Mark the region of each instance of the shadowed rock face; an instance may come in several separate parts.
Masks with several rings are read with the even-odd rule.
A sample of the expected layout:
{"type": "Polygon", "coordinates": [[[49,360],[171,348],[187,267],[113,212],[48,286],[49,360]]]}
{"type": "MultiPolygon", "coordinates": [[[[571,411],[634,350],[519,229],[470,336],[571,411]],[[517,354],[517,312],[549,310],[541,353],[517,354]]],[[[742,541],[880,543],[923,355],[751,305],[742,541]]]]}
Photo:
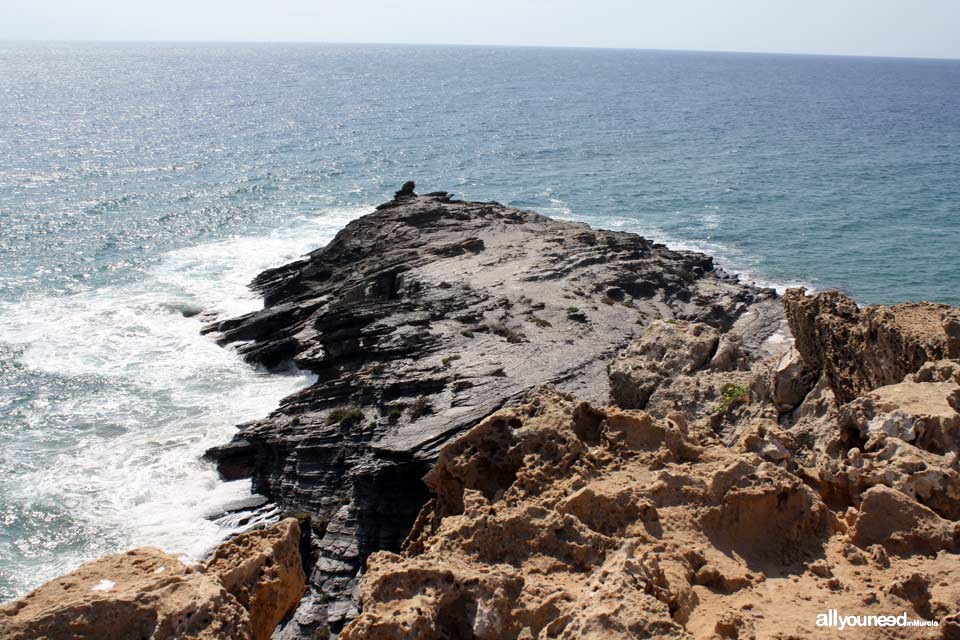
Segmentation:
{"type": "Polygon", "coordinates": [[[789,289],[784,296],[785,312],[799,352],[810,365],[825,371],[833,392],[839,401],[848,402],[864,391],[899,382],[909,373],[916,371],[926,362],[949,358],[960,358],[960,311],[947,305],[928,303],[903,303],[891,307],[877,306],[858,307],[852,299],[836,291],[830,291],[807,297],[805,289],[789,289]]]}
{"type": "Polygon", "coordinates": [[[421,480],[446,442],[498,409],[515,404],[532,386],[546,382],[586,400],[605,402],[609,394],[606,365],[655,318],[692,320],[723,330],[749,316],[758,329],[751,335],[760,341],[775,330],[781,313],[774,292],[746,286],[714,268],[711,258],[702,254],[673,251],[633,234],[594,230],[583,224],[559,221],[494,203],[460,202],[441,192],[419,197],[406,187],[374,213],[352,222],[327,246],[294,263],[261,274],[252,285],[266,300],[263,311],[208,326],[222,344],[237,343],[246,359],[272,367],[290,362],[319,376],[315,384],[285,399],[277,411],[259,422],[243,426],[234,441],[209,453],[226,477],[252,476],[255,489],[289,509],[312,513],[316,555],[311,581],[317,597],[307,599],[294,620],[305,629],[328,621],[336,626],[355,614],[355,577],[367,555],[377,550],[398,550],[428,494],[421,480]]]}

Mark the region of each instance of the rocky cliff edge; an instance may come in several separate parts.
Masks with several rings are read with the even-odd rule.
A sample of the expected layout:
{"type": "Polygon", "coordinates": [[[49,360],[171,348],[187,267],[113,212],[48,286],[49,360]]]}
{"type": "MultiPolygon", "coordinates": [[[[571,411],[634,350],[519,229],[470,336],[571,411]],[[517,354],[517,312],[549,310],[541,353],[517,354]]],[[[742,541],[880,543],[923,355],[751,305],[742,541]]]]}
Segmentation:
{"type": "Polygon", "coordinates": [[[254,488],[292,513],[310,513],[314,540],[309,594],[287,632],[291,638],[328,626],[335,630],[357,613],[357,577],[368,555],[379,550],[398,551],[429,495],[422,481],[446,443],[502,407],[516,405],[530,388],[543,383],[601,404],[608,397],[607,364],[657,318],[696,321],[723,331],[739,323],[748,349],[755,349],[778,328],[782,315],[775,292],[746,285],[717,269],[708,255],[671,250],[634,234],[595,229],[490,202],[463,202],[441,192],[417,196],[410,187],[369,215],[351,222],[327,245],[299,261],[260,275],[252,286],[265,297],[263,311],[210,324],[208,332],[223,344],[233,344],[250,360],[271,367],[290,364],[318,375],[316,383],[283,401],[279,409],[265,419],[242,427],[234,442],[209,452],[227,478],[251,476],[254,488]]]}
{"type": "Polygon", "coordinates": [[[839,629],[817,626],[817,616],[835,608],[843,615],[906,616],[928,626],[847,628],[842,635],[854,638],[960,638],[960,554],[960,474],[956,440],[960,426],[960,367],[954,348],[956,310],[929,304],[861,308],[835,291],[811,297],[796,289],[785,296],[786,312],[797,335],[796,348],[761,356],[744,353],[740,336],[696,322],[655,321],[610,364],[611,404],[596,405],[550,388],[536,389],[520,406],[501,410],[444,447],[426,480],[432,493],[401,553],[372,554],[361,590],[362,612],[342,634],[346,640],[393,638],[690,638],[787,639],[836,637],[839,629]],[[828,310],[845,309],[839,320],[828,310]]]}

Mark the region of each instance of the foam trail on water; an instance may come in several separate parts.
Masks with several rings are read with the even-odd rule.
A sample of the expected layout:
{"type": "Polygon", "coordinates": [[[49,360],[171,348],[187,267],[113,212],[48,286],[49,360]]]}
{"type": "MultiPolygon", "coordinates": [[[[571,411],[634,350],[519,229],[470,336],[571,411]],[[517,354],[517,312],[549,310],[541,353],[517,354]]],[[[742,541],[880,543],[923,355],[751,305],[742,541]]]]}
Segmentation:
{"type": "Polygon", "coordinates": [[[351,208],[331,212],[319,218],[300,219],[264,237],[236,237],[169,252],[139,281],[78,294],[0,305],[1,341],[14,356],[7,375],[12,382],[0,391],[0,409],[10,420],[0,424],[0,517],[23,523],[21,536],[0,537],[0,601],[9,598],[102,553],[148,544],[197,559],[243,522],[240,518],[208,519],[228,506],[250,496],[249,481],[223,482],[200,457],[207,448],[230,440],[238,423],[265,416],[287,395],[309,383],[310,376],[296,371],[281,376],[246,365],[232,350],[221,348],[200,333],[201,322],[195,311],[232,315],[258,309],[262,301],[247,289],[248,282],[262,270],[288,262],[328,242],[342,226],[370,209],[351,208]]]}

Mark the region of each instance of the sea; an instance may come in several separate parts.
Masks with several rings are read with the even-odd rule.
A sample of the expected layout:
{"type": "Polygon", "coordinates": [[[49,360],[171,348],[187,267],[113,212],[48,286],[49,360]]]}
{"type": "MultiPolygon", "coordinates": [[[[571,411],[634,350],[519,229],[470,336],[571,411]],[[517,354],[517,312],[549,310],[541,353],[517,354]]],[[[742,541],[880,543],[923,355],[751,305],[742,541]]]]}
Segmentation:
{"type": "Polygon", "coordinates": [[[272,512],[221,515],[250,497],[248,481],[223,482],[200,456],[206,448],[230,440],[236,425],[268,414],[284,396],[311,382],[302,371],[271,373],[248,365],[200,333],[203,314],[236,315],[262,306],[245,286],[253,276],[323,245],[350,220],[371,210],[409,179],[422,191],[446,190],[466,199],[493,200],[605,228],[633,231],[674,247],[708,252],[723,268],[770,287],[839,288],[863,304],[921,300],[960,303],[960,61],[561,48],[290,44],[0,43],[0,601],[10,600],[91,558],[147,544],[196,560],[222,539],[272,512]]]}

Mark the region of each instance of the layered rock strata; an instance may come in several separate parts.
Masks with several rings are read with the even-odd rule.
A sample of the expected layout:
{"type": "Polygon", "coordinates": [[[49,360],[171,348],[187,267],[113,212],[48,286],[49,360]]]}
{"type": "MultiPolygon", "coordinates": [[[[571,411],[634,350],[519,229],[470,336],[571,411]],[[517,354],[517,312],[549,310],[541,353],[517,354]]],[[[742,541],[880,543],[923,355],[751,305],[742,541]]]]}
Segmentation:
{"type": "Polygon", "coordinates": [[[226,478],[252,477],[254,488],[297,515],[270,529],[236,537],[196,568],[151,548],[97,560],[0,609],[1,638],[318,638],[341,630],[344,640],[391,638],[682,638],[793,639],[837,636],[837,629],[818,626],[818,617],[833,608],[847,615],[906,616],[931,626],[846,628],[849,638],[960,638],[960,433],[960,309],[924,303],[861,308],[843,294],[788,291],[781,302],[772,291],[749,287],[717,270],[705,255],[671,251],[631,234],[600,231],[491,203],[459,202],[442,192],[418,197],[408,182],[393,201],[349,225],[326,247],[291,265],[264,273],[253,283],[267,301],[261,312],[210,324],[208,332],[269,368],[296,365],[318,379],[263,420],[242,427],[235,441],[209,452],[226,478]],[[777,332],[786,317],[796,341],[777,332]],[[304,599],[304,564],[311,574],[304,599]]]}
{"type": "MultiPolygon", "coordinates": [[[[419,196],[407,187],[377,211],[350,223],[330,244],[299,261],[261,274],[252,285],[265,299],[263,311],[211,324],[208,329],[222,344],[234,344],[248,360],[275,368],[291,363],[318,376],[314,384],[285,400],[270,417],[242,427],[234,442],[209,452],[227,478],[252,476],[254,488],[291,511],[311,514],[314,539],[312,590],[287,633],[291,636],[330,624],[334,629],[356,614],[356,577],[368,555],[379,550],[397,551],[429,495],[422,481],[446,443],[500,408],[514,405],[535,385],[547,383],[583,398],[603,403],[608,395],[607,364],[655,319],[696,321],[721,332],[741,321],[745,349],[755,349],[778,328],[782,315],[775,292],[744,285],[716,268],[708,255],[671,250],[634,234],[597,230],[493,203],[456,201],[443,192],[419,196]]],[[[710,358],[720,345],[704,345],[710,358]]]]}

